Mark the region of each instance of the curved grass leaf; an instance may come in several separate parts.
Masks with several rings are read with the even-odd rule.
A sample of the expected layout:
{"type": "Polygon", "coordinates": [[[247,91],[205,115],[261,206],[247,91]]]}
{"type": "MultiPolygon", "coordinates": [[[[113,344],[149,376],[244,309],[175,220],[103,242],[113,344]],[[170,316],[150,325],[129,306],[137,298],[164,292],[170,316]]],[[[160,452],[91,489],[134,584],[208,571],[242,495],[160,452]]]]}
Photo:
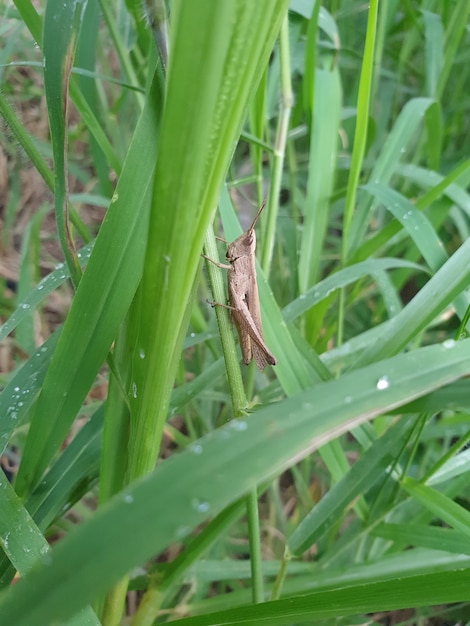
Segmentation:
{"type": "MultiPolygon", "coordinates": [[[[32,309],[35,309],[48,295],[54,291],[70,277],[67,267],[62,263],[57,265],[55,270],[42,279],[29,293],[0,328],[0,341],[10,334],[30,313],[32,309]]],[[[76,253],[82,268],[84,268],[91,254],[93,243],[89,243],[76,253]]]]}
{"type": "Polygon", "coordinates": [[[342,269],[321,281],[294,300],[287,305],[282,311],[283,317],[286,322],[292,322],[315,304],[328,297],[332,292],[361,279],[368,275],[373,275],[377,272],[389,269],[402,268],[408,268],[427,272],[426,268],[420,265],[403,260],[390,258],[383,258],[379,259],[372,259],[355,264],[342,269]]]}
{"type": "Polygon", "coordinates": [[[466,307],[463,300],[468,297],[461,293],[467,286],[470,280],[470,240],[467,240],[448,260],[436,273],[417,294],[409,304],[383,326],[380,340],[371,345],[360,357],[359,362],[363,364],[389,355],[403,349],[412,338],[429,324],[435,316],[454,300],[458,315],[463,317],[466,307]]]}
{"type": "Polygon", "coordinates": [[[401,194],[390,188],[378,184],[370,183],[363,188],[370,192],[379,202],[383,203],[386,207],[402,225],[432,270],[435,271],[444,264],[448,257],[443,248],[443,245],[426,216],[420,211],[406,198],[401,194]]]}
{"type": "MultiPolygon", "coordinates": [[[[425,113],[429,107],[433,105],[433,101],[427,98],[416,98],[407,102],[396,121],[394,127],[387,138],[369,176],[370,181],[378,184],[387,185],[403,157],[403,153],[414,137],[425,113]]],[[[371,198],[363,197],[359,203],[351,225],[351,249],[354,250],[364,237],[368,222],[368,214],[373,204],[371,198]]]]}
{"type": "Polygon", "coordinates": [[[49,337],[44,344],[35,351],[28,360],[16,373],[10,380],[0,394],[0,450],[3,451],[13,431],[24,422],[42,386],[45,375],[58,341],[60,334],[60,330],[49,337]]]}

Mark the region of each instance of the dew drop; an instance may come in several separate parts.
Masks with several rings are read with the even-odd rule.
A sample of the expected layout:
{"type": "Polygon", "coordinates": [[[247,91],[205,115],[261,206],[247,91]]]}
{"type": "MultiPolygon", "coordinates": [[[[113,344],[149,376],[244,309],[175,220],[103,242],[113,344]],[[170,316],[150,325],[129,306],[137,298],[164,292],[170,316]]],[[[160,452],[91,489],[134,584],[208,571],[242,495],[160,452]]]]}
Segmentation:
{"type": "Polygon", "coordinates": [[[202,454],[203,450],[203,446],[197,443],[193,443],[188,446],[188,449],[193,453],[197,455],[198,455],[202,454]]]}
{"type": "Polygon", "coordinates": [[[450,349],[455,347],[456,343],[454,339],[447,339],[442,343],[442,347],[445,349],[450,349]]]}
{"type": "Polygon", "coordinates": [[[390,382],[387,376],[382,376],[382,377],[378,379],[376,386],[378,390],[382,390],[386,389],[390,386],[390,382]]]}
{"type": "Polygon", "coordinates": [[[187,526],[178,526],[175,531],[175,538],[178,540],[185,538],[190,532],[191,531],[191,527],[187,526]]]}
{"type": "Polygon", "coordinates": [[[239,419],[235,419],[230,422],[230,428],[238,432],[241,432],[247,430],[248,426],[247,422],[239,419]]]}
{"type": "Polygon", "coordinates": [[[126,494],[123,496],[123,500],[126,504],[130,504],[134,502],[134,499],[132,495],[130,494],[126,494]]]}
{"type": "Polygon", "coordinates": [[[137,386],[135,382],[133,383],[132,384],[132,395],[135,400],[137,397],[137,386]]]}
{"type": "Polygon", "coordinates": [[[140,359],[144,359],[145,357],[145,352],[143,348],[140,348],[139,351],[139,357],[140,359]]]}
{"type": "Polygon", "coordinates": [[[201,500],[197,498],[192,499],[192,505],[195,510],[200,513],[205,513],[209,511],[210,505],[207,501],[201,500]]]}

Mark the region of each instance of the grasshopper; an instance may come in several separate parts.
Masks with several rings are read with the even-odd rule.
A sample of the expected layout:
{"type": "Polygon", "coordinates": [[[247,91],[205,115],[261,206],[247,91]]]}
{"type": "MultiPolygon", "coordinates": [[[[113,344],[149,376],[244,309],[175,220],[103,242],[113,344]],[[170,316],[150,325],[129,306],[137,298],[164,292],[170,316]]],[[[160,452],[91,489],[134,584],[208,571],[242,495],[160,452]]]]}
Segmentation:
{"type": "Polygon", "coordinates": [[[229,264],[218,263],[209,258],[204,257],[219,267],[228,270],[229,308],[238,333],[244,363],[248,365],[253,359],[259,369],[263,369],[266,365],[274,365],[278,362],[265,344],[263,336],[255,263],[256,236],[254,228],[259,216],[265,205],[264,201],[256,215],[250,228],[228,245],[226,255],[229,264]]]}

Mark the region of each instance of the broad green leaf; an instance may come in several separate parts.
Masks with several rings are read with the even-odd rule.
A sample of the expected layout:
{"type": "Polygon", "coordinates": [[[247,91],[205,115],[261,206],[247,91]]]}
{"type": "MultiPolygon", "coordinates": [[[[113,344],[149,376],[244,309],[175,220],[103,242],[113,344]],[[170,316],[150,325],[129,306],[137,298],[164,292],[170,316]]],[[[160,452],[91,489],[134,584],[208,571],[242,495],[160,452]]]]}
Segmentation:
{"type": "Polygon", "coordinates": [[[470,340],[463,340],[450,349],[439,346],[423,348],[353,372],[260,410],[245,420],[235,420],[198,441],[198,447],[177,455],[160,465],[154,473],[140,480],[109,502],[87,523],[78,528],[52,551],[51,560],[31,573],[0,600],[0,613],[7,622],[19,626],[64,619],[72,615],[98,594],[102,593],[134,566],[187,535],[191,529],[236,500],[254,486],[277,475],[313,450],[341,433],[470,372],[468,353],[470,340]]]}
{"type": "Polygon", "coordinates": [[[129,478],[134,478],[150,470],[155,464],[189,313],[188,301],[192,299],[206,229],[211,221],[228,165],[246,113],[249,98],[254,92],[267,64],[287,6],[287,0],[266,1],[255,3],[246,0],[234,0],[218,3],[202,0],[197,3],[174,2],[170,35],[170,54],[164,115],[162,119],[148,240],[141,291],[139,295],[139,310],[135,312],[138,335],[133,361],[133,391],[130,395],[131,431],[129,478]]]}

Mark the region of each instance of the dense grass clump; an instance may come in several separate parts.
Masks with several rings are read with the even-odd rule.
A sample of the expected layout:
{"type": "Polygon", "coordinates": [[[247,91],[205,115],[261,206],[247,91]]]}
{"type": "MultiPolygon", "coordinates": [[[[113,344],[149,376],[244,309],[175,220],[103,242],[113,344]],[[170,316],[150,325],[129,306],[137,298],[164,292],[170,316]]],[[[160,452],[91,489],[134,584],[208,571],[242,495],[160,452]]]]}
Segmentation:
{"type": "MultiPolygon", "coordinates": [[[[470,341],[467,337],[470,280],[468,123],[470,104],[469,1],[424,2],[241,0],[108,3],[16,0],[1,6],[0,112],[4,121],[0,154],[1,284],[0,436],[3,470],[0,481],[0,626],[56,624],[150,625],[175,621],[184,625],[237,624],[465,623],[469,619],[470,527],[468,476],[470,341]],[[278,364],[260,370],[242,363],[235,330],[227,304],[226,245],[247,229],[263,200],[266,204],[257,224],[256,270],[264,338],[278,364]]],[[[255,305],[240,293],[249,315],[255,305]]]]}

